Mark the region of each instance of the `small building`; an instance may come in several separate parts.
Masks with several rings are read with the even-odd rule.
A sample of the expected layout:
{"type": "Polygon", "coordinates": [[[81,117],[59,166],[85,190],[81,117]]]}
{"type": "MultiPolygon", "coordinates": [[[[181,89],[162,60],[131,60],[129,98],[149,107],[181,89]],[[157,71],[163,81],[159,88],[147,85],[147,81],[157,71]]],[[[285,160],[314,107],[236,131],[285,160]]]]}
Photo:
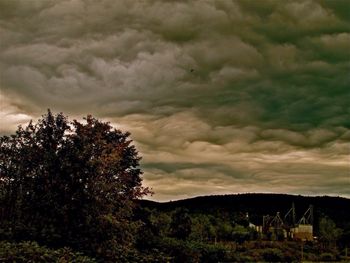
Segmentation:
{"type": "Polygon", "coordinates": [[[291,231],[291,235],[294,240],[309,241],[313,241],[313,226],[310,224],[300,224],[289,230],[291,231]]]}
{"type": "Polygon", "coordinates": [[[309,209],[306,211],[295,227],[291,228],[291,234],[294,240],[309,241],[313,241],[313,207],[314,206],[310,205],[309,209]]]}

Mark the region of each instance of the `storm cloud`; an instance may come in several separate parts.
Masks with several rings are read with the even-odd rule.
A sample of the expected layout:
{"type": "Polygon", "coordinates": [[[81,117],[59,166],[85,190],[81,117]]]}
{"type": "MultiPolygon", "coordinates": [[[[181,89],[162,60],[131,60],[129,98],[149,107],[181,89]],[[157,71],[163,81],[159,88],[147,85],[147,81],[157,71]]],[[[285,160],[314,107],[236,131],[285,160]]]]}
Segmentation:
{"type": "Polygon", "coordinates": [[[330,194],[350,197],[350,27],[349,2],[345,0],[331,1],[321,0],[297,1],[244,1],[204,0],[200,1],[54,0],[0,0],[0,27],[1,123],[0,132],[4,134],[14,132],[16,126],[38,118],[49,108],[55,111],[62,111],[72,119],[90,114],[112,123],[115,127],[130,131],[135,143],[143,158],[144,183],[155,191],[154,200],[177,199],[196,195],[245,192],[277,192],[316,195],[330,194]]]}

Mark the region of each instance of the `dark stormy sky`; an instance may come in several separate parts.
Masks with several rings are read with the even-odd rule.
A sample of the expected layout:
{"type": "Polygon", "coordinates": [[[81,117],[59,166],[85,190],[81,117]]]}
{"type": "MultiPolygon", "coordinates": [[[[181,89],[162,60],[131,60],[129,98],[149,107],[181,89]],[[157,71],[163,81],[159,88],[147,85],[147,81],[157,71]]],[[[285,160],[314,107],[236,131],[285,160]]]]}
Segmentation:
{"type": "Polygon", "coordinates": [[[118,0],[0,0],[0,56],[1,90],[0,133],[5,134],[13,132],[19,124],[27,123],[31,119],[36,120],[49,108],[56,112],[62,111],[72,119],[91,114],[131,133],[135,143],[143,158],[144,183],[155,191],[154,200],[172,200],[198,195],[246,192],[270,192],[315,195],[338,195],[350,198],[350,1],[305,0],[301,1],[255,0],[229,1],[219,0],[183,1],[148,0],[142,1],[118,0]]]}

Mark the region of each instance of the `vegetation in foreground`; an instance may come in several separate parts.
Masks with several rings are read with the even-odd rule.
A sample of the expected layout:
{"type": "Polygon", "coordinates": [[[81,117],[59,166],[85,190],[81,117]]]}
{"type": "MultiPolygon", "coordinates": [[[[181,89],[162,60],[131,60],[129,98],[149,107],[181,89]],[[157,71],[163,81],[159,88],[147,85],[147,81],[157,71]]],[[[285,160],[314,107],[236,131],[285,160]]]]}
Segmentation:
{"type": "MultiPolygon", "coordinates": [[[[50,111],[35,124],[31,123],[25,128],[19,128],[14,135],[0,137],[0,262],[238,262],[261,261],[274,262],[278,261],[289,262],[304,260],[313,261],[331,261],[348,260],[345,256],[346,247],[350,244],[350,228],[348,220],[339,220],[350,217],[344,206],[341,218],[328,213],[332,207],[326,206],[318,210],[316,233],[319,238],[317,242],[299,242],[287,240],[275,241],[268,240],[250,227],[245,212],[249,211],[253,219],[260,216],[258,207],[242,202],[225,207],[204,202],[195,206],[187,205],[192,201],[177,202],[162,204],[135,201],[151,192],[142,186],[141,171],[139,167],[140,158],[127,133],[114,129],[108,124],[88,116],[83,123],[76,121],[71,122],[62,114],[53,115],[50,111]]],[[[333,204],[349,205],[349,199],[338,199],[333,204]]]]}

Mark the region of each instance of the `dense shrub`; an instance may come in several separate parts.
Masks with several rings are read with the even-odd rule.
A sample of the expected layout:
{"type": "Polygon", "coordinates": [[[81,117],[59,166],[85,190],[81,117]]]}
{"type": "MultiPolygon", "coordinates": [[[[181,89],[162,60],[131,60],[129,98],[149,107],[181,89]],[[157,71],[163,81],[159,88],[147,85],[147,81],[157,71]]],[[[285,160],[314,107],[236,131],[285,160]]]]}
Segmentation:
{"type": "Polygon", "coordinates": [[[81,253],[75,252],[68,248],[61,248],[56,250],[47,248],[48,247],[38,245],[36,242],[27,242],[13,243],[2,241],[0,241],[0,262],[7,263],[32,263],[43,263],[58,262],[65,263],[63,262],[78,263],[94,263],[97,261],[95,259],[85,256],[81,253]]]}
{"type": "Polygon", "coordinates": [[[209,244],[200,242],[190,241],[184,241],[172,238],[165,238],[161,240],[160,239],[157,245],[159,249],[170,255],[174,258],[174,262],[179,262],[183,263],[188,262],[211,262],[226,261],[230,261],[230,255],[227,251],[229,250],[224,245],[218,244],[209,244]]]}
{"type": "Polygon", "coordinates": [[[335,261],[336,259],[334,255],[330,253],[322,253],[320,256],[320,260],[323,261],[329,262],[330,261],[335,261]]]}
{"type": "Polygon", "coordinates": [[[282,251],[276,248],[271,248],[269,249],[265,249],[265,251],[263,251],[263,259],[268,262],[279,262],[284,261],[284,257],[282,251]]]}

